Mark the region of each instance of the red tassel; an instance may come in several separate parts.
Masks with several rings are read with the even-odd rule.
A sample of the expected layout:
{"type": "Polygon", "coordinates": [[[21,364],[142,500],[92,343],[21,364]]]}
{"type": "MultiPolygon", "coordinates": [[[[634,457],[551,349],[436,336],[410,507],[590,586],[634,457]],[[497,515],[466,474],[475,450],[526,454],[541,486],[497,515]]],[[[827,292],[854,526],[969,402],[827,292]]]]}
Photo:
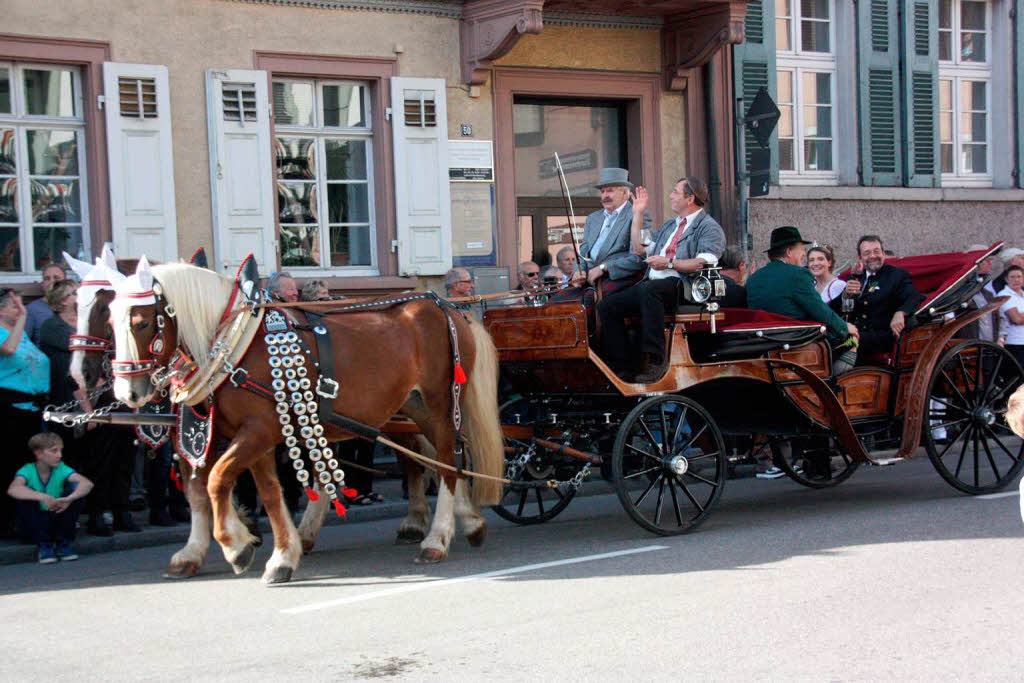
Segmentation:
{"type": "Polygon", "coordinates": [[[358,492],[356,489],[347,487],[341,489],[341,492],[344,497],[351,499],[353,499],[358,496],[358,492]]]}
{"type": "Polygon", "coordinates": [[[467,383],[467,377],[460,363],[456,363],[454,367],[454,382],[459,385],[467,383]]]}
{"type": "Polygon", "coordinates": [[[172,465],[170,472],[170,479],[174,484],[178,491],[184,491],[184,487],[180,475],[176,466],[172,465]]]}
{"type": "Polygon", "coordinates": [[[339,499],[334,499],[333,502],[334,506],[337,516],[341,517],[345,517],[346,513],[346,508],[344,507],[339,499]]]}
{"type": "Polygon", "coordinates": [[[306,487],[305,492],[309,500],[315,502],[319,500],[319,496],[315,490],[311,487],[306,487]]]}

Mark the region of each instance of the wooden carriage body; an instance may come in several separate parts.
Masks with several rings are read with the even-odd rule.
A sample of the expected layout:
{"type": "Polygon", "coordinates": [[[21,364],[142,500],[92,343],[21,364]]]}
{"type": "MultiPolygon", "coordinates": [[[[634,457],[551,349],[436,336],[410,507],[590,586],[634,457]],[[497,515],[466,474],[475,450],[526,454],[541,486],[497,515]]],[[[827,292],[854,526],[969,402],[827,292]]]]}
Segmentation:
{"type": "Polygon", "coordinates": [[[590,343],[584,306],[570,303],[490,309],[483,318],[497,348],[504,377],[514,391],[521,395],[580,396],[633,399],[660,394],[697,395],[728,432],[805,433],[809,427],[830,430],[854,460],[872,461],[857,436],[858,429],[894,424],[903,431],[897,458],[911,457],[919,445],[928,384],[938,358],[957,341],[953,336],[973,321],[992,310],[996,303],[976,311],[969,306],[970,299],[986,282],[977,273],[978,265],[1002,247],[998,243],[986,251],[967,254],[943,254],[890,261],[908,269],[925,298],[890,354],[833,378],[831,354],[823,325],[749,309],[691,312],[666,317],[667,373],[654,384],[634,384],[621,379],[607,366],[590,343]],[[773,398],[792,409],[780,425],[779,410],[766,410],[773,398]]]}

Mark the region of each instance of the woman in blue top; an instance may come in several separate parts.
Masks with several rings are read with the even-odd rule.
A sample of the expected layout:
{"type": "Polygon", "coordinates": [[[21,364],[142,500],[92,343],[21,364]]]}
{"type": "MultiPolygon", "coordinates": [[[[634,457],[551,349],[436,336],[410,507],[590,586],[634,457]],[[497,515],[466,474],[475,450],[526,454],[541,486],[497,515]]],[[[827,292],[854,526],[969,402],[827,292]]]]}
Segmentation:
{"type": "MultiPolygon", "coordinates": [[[[9,481],[20,467],[30,460],[27,445],[30,437],[40,431],[41,419],[40,409],[49,392],[50,371],[48,358],[30,341],[24,331],[27,313],[20,296],[10,288],[1,288],[0,293],[0,422],[4,427],[4,439],[11,447],[0,454],[0,481],[9,481]]],[[[14,509],[13,499],[0,495],[0,537],[11,537],[13,533],[14,509]]]]}

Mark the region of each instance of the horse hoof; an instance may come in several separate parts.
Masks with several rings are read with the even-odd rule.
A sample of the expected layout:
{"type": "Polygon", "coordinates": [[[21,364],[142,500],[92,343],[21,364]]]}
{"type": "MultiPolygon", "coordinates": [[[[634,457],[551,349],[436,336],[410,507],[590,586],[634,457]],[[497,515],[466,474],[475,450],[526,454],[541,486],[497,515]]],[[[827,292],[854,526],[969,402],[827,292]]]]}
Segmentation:
{"type": "Polygon", "coordinates": [[[481,525],[478,529],[466,535],[466,538],[471,547],[479,547],[483,545],[487,535],[487,528],[485,525],[481,525]]]}
{"type": "Polygon", "coordinates": [[[412,544],[421,542],[425,537],[425,532],[421,530],[413,528],[407,528],[403,529],[399,529],[396,536],[396,544],[412,544]]]}
{"type": "Polygon", "coordinates": [[[415,563],[420,564],[433,564],[438,563],[443,559],[445,554],[441,550],[433,548],[424,548],[415,559],[415,563]]]}
{"type": "Polygon", "coordinates": [[[229,561],[236,575],[240,575],[246,572],[250,566],[255,556],[255,548],[254,544],[250,543],[231,560],[229,561]]]}
{"type": "Polygon", "coordinates": [[[263,575],[262,580],[264,584],[275,584],[288,582],[291,578],[293,573],[293,569],[285,566],[279,566],[273,570],[269,570],[263,575]]]}
{"type": "Polygon", "coordinates": [[[301,545],[303,554],[309,554],[313,549],[316,541],[310,540],[302,540],[301,545]]]}
{"type": "Polygon", "coordinates": [[[172,565],[167,568],[162,575],[165,579],[185,579],[196,575],[199,571],[199,566],[197,562],[188,561],[177,565],[172,565]]]}

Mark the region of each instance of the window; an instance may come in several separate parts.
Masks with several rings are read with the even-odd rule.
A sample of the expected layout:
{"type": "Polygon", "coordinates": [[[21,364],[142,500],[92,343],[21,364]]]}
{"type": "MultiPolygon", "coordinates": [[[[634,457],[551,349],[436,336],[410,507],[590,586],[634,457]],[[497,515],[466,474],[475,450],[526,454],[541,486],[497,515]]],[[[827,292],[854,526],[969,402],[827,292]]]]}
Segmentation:
{"type": "Polygon", "coordinates": [[[939,102],[940,152],[944,185],[990,184],[992,180],[991,156],[989,147],[991,140],[990,110],[992,70],[989,56],[991,15],[988,3],[976,0],[939,0],[939,102]]]}
{"type": "Polygon", "coordinates": [[[373,136],[366,83],[335,81],[274,79],[272,96],[275,121],[276,168],[282,268],[346,268],[366,271],[376,267],[372,153],[373,136]]]}
{"type": "Polygon", "coordinates": [[[87,213],[84,169],[84,125],[79,71],[73,68],[19,63],[0,63],[0,272],[33,272],[62,259],[61,251],[77,254],[87,251],[87,213]]]}
{"type": "Polygon", "coordinates": [[[833,9],[831,0],[775,0],[776,18],[777,102],[781,114],[778,126],[780,183],[830,184],[838,181],[835,159],[835,130],[836,64],[832,26],[833,9]]]}

